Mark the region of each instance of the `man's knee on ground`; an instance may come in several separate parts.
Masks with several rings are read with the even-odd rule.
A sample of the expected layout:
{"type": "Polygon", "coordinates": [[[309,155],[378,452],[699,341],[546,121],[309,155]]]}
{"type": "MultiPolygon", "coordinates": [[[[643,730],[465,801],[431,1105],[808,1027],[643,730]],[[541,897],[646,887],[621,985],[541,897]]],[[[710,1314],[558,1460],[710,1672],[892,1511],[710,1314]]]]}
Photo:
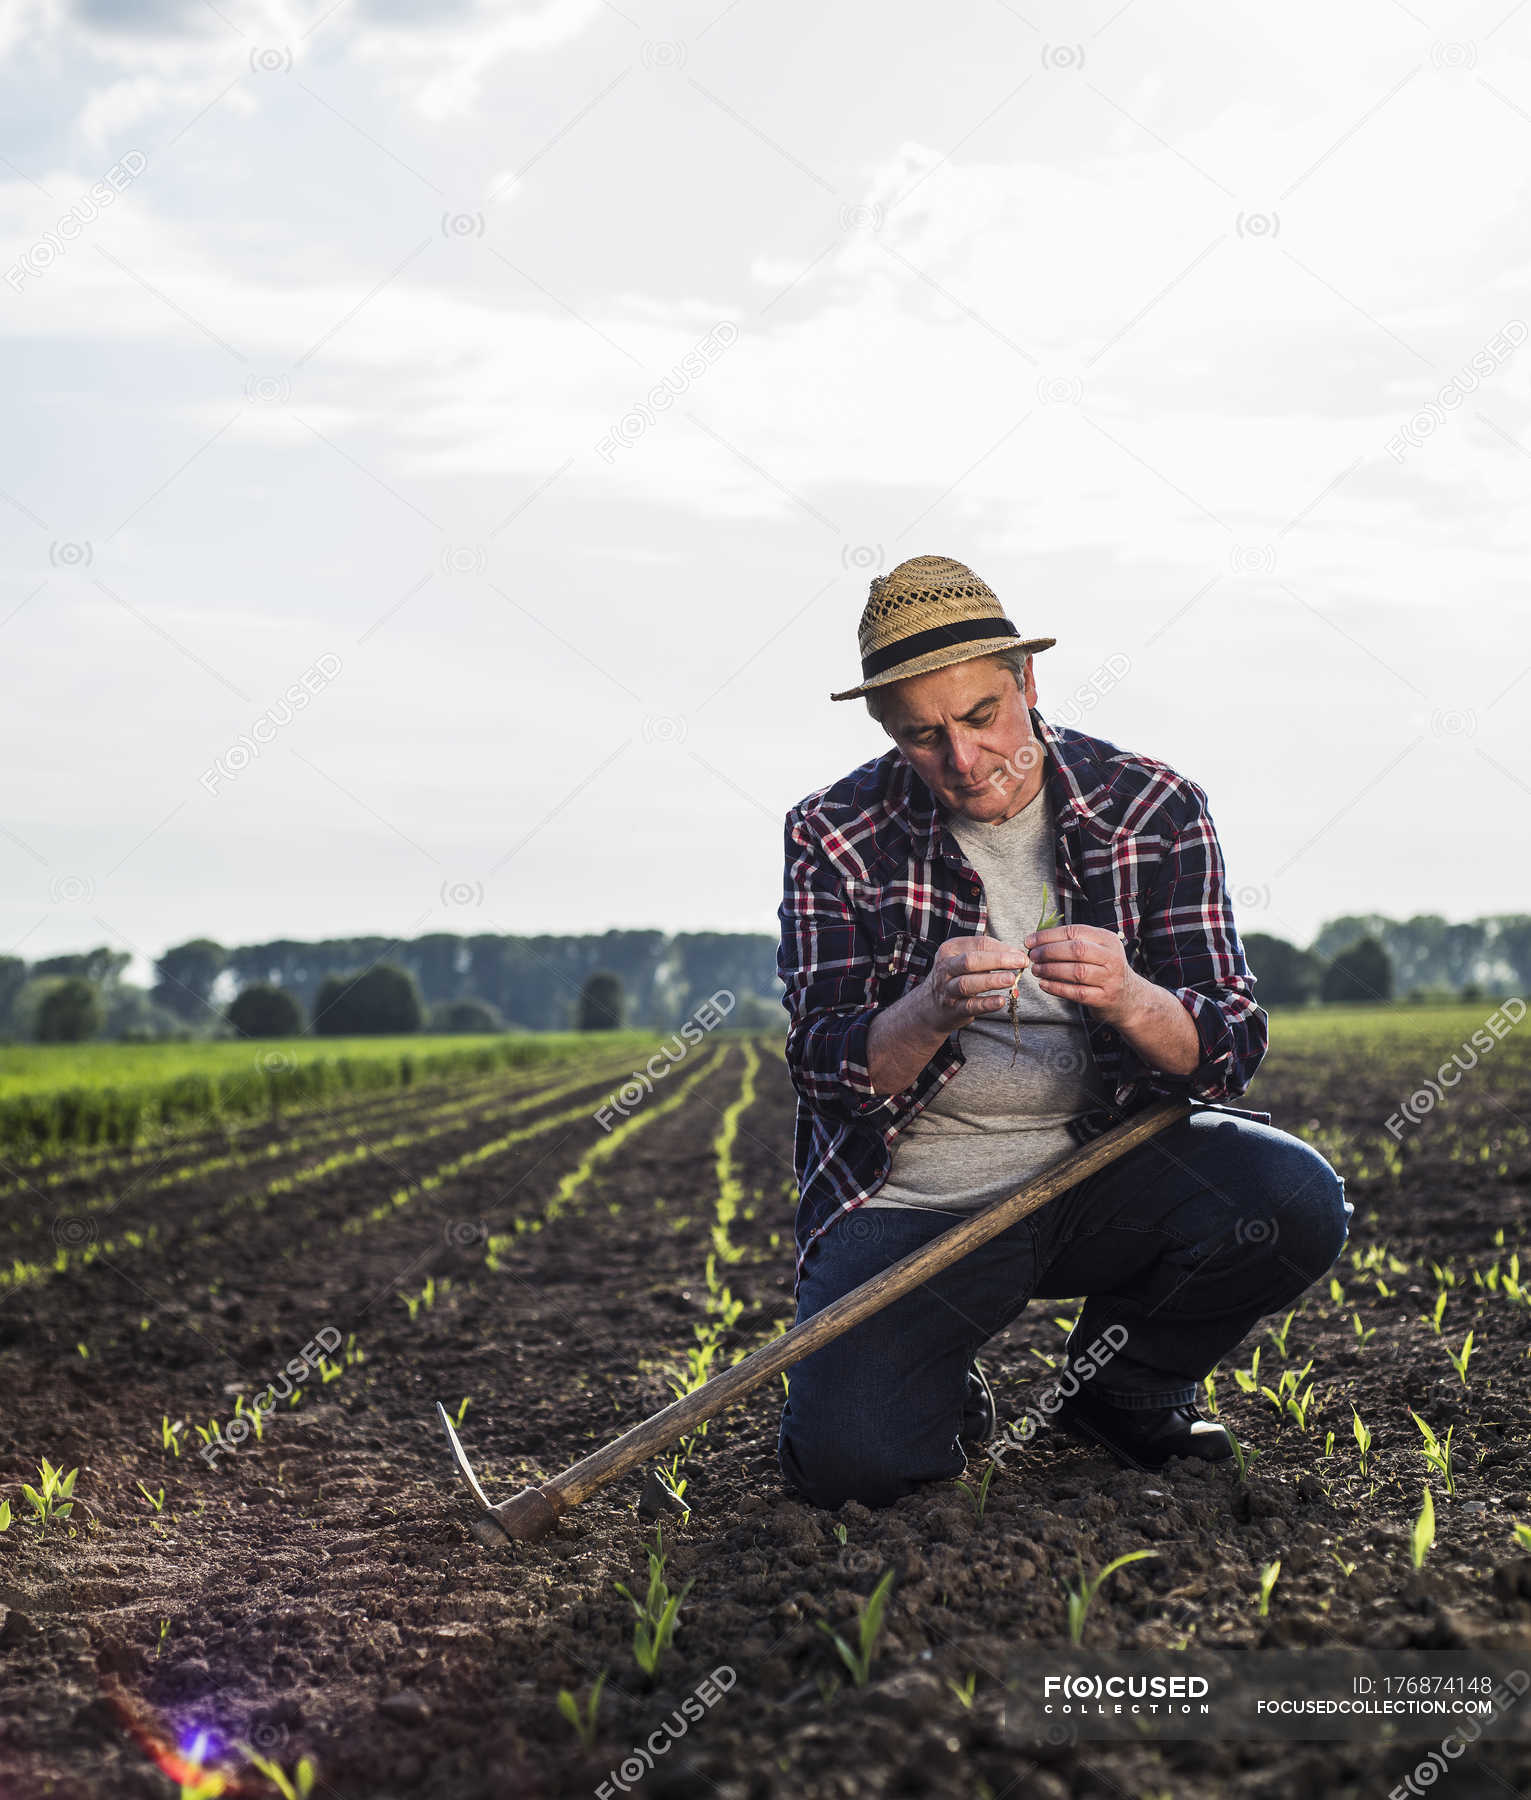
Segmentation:
{"type": "Polygon", "coordinates": [[[915,1490],[920,1481],[891,1447],[887,1451],[851,1450],[830,1438],[804,1439],[784,1434],[779,1445],[778,1462],[785,1484],[814,1506],[833,1510],[849,1499],[871,1507],[885,1507],[915,1490]]]}

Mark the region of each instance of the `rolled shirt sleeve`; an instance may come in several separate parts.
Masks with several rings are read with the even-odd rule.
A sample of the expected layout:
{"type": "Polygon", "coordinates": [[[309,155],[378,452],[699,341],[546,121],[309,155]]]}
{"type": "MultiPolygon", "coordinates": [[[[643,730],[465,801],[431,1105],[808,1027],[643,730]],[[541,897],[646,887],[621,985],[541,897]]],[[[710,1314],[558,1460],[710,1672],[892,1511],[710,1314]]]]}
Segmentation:
{"type": "MultiPolygon", "coordinates": [[[[1185,782],[1196,804],[1163,856],[1141,913],[1143,974],[1174,994],[1194,1020],[1201,1048],[1201,1060],[1186,1080],[1192,1097],[1208,1101],[1230,1100],[1244,1093],[1266,1053],[1269,1017],[1254,1001],[1254,978],[1247,966],[1228,897],[1222,856],[1204,790],[1190,781],[1185,782]]],[[[1124,1043],[1124,1078],[1140,1073],[1160,1075],[1124,1043]]]]}

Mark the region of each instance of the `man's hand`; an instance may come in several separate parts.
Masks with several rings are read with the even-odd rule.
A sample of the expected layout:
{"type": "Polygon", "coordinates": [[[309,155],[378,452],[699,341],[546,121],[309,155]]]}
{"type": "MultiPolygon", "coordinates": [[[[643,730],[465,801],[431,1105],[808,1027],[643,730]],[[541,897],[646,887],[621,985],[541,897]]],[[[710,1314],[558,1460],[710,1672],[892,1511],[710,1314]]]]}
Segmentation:
{"type": "Polygon", "coordinates": [[[1178,1076],[1193,1075],[1203,1056],[1195,1020],[1175,994],[1127,967],[1124,941],[1118,933],[1078,923],[1030,933],[1024,942],[1030,952],[1033,973],[1043,991],[1088,1007],[1098,1019],[1115,1027],[1130,1046],[1151,1069],[1178,1076]]]}
{"type": "Polygon", "coordinates": [[[912,1083],[953,1031],[958,1030],[977,1017],[1004,1008],[1015,971],[1030,966],[1026,949],[982,935],[946,939],[939,945],[931,969],[922,982],[873,1016],[867,1038],[868,1072],[875,1092],[880,1095],[897,1094],[912,1083]]]}
{"type": "Polygon", "coordinates": [[[1118,932],[1079,923],[1051,927],[1028,935],[1025,941],[1034,975],[1043,992],[1089,1007],[1101,1020],[1122,1027],[1141,1006],[1144,979],[1127,965],[1124,943],[1118,932]]]}
{"type": "Polygon", "coordinates": [[[983,1015],[1006,1007],[1008,990],[1015,971],[1026,969],[1032,961],[1024,948],[984,935],[949,938],[942,942],[927,978],[915,992],[921,1003],[921,1016],[929,1029],[943,1037],[983,1015]]]}

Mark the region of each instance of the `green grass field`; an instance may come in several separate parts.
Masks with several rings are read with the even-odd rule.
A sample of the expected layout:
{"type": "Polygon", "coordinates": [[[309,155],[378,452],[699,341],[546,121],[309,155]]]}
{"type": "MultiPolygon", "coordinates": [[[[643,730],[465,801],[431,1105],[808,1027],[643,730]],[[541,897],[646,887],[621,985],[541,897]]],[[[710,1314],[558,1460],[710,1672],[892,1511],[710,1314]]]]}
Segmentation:
{"type": "Polygon", "coordinates": [[[103,1042],[72,1045],[21,1045],[0,1047],[0,1099],[72,1088],[152,1084],[171,1081],[188,1074],[213,1075],[247,1071],[273,1055],[309,1062],[330,1058],[395,1060],[403,1055],[428,1056],[439,1052],[513,1042],[529,1047],[531,1061],[565,1055],[581,1045],[595,1043],[603,1049],[629,1040],[636,1046],[649,1044],[651,1032],[592,1033],[579,1032],[463,1035],[415,1034],[383,1037],[311,1038],[122,1044],[103,1042]]]}
{"type": "Polygon", "coordinates": [[[339,1095],[491,1074],[498,1069],[523,1068],[585,1056],[620,1054],[629,1047],[637,1064],[653,1052],[656,1034],[646,1031],[332,1038],[306,1038],[132,1045],[14,1046],[0,1049],[0,1152],[26,1157],[95,1144],[124,1146],[161,1132],[183,1130],[231,1118],[299,1110],[339,1095]]]}
{"type": "Polygon", "coordinates": [[[1375,1042],[1391,1053],[1417,1045],[1424,1049],[1439,1045],[1443,1053],[1466,1039],[1504,1005],[1512,1009],[1505,1017],[1513,1021],[1520,1009],[1516,1001],[1487,999],[1475,1002],[1441,1005],[1316,1006],[1292,1009],[1270,1008],[1270,1052],[1298,1050],[1308,1045],[1375,1042]]]}

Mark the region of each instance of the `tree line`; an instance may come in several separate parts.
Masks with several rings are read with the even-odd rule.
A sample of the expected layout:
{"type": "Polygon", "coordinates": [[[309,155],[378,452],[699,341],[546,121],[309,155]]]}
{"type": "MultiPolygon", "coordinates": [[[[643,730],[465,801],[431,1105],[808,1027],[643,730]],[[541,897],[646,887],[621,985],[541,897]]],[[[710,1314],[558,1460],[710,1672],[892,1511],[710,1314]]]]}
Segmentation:
{"type": "MultiPolygon", "coordinates": [[[[409,941],[368,937],[231,946],[204,937],[171,947],[157,961],[151,990],[122,980],[130,955],[104,947],[28,963],[14,956],[0,957],[0,1039],[11,1041],[151,1040],[164,1037],[331,1035],[420,1031],[451,1032],[677,1028],[707,997],[724,990],[736,998],[729,1022],[753,1029],[786,1029],[775,965],[778,938],[768,933],[617,931],[582,936],[428,935],[409,941]]],[[[1265,932],[1242,937],[1262,1006],[1487,998],[1531,991],[1531,915],[1498,915],[1455,925],[1434,914],[1393,921],[1380,915],[1346,915],[1325,924],[1307,949],[1265,932]]]]}
{"type": "Polygon", "coordinates": [[[673,1030],[716,992],[734,996],[728,1022],[754,1029],[787,1028],[775,971],[776,938],[763,933],[616,931],[582,936],[428,935],[410,941],[369,937],[227,946],[203,937],[170,948],[157,960],[151,989],[122,979],[131,956],[105,947],[28,964],[18,957],[0,957],[0,1039],[11,1041],[82,1041],[99,1036],[125,1041],[226,1036],[348,1035],[421,1031],[448,1032],[630,1029],[673,1030]]]}

